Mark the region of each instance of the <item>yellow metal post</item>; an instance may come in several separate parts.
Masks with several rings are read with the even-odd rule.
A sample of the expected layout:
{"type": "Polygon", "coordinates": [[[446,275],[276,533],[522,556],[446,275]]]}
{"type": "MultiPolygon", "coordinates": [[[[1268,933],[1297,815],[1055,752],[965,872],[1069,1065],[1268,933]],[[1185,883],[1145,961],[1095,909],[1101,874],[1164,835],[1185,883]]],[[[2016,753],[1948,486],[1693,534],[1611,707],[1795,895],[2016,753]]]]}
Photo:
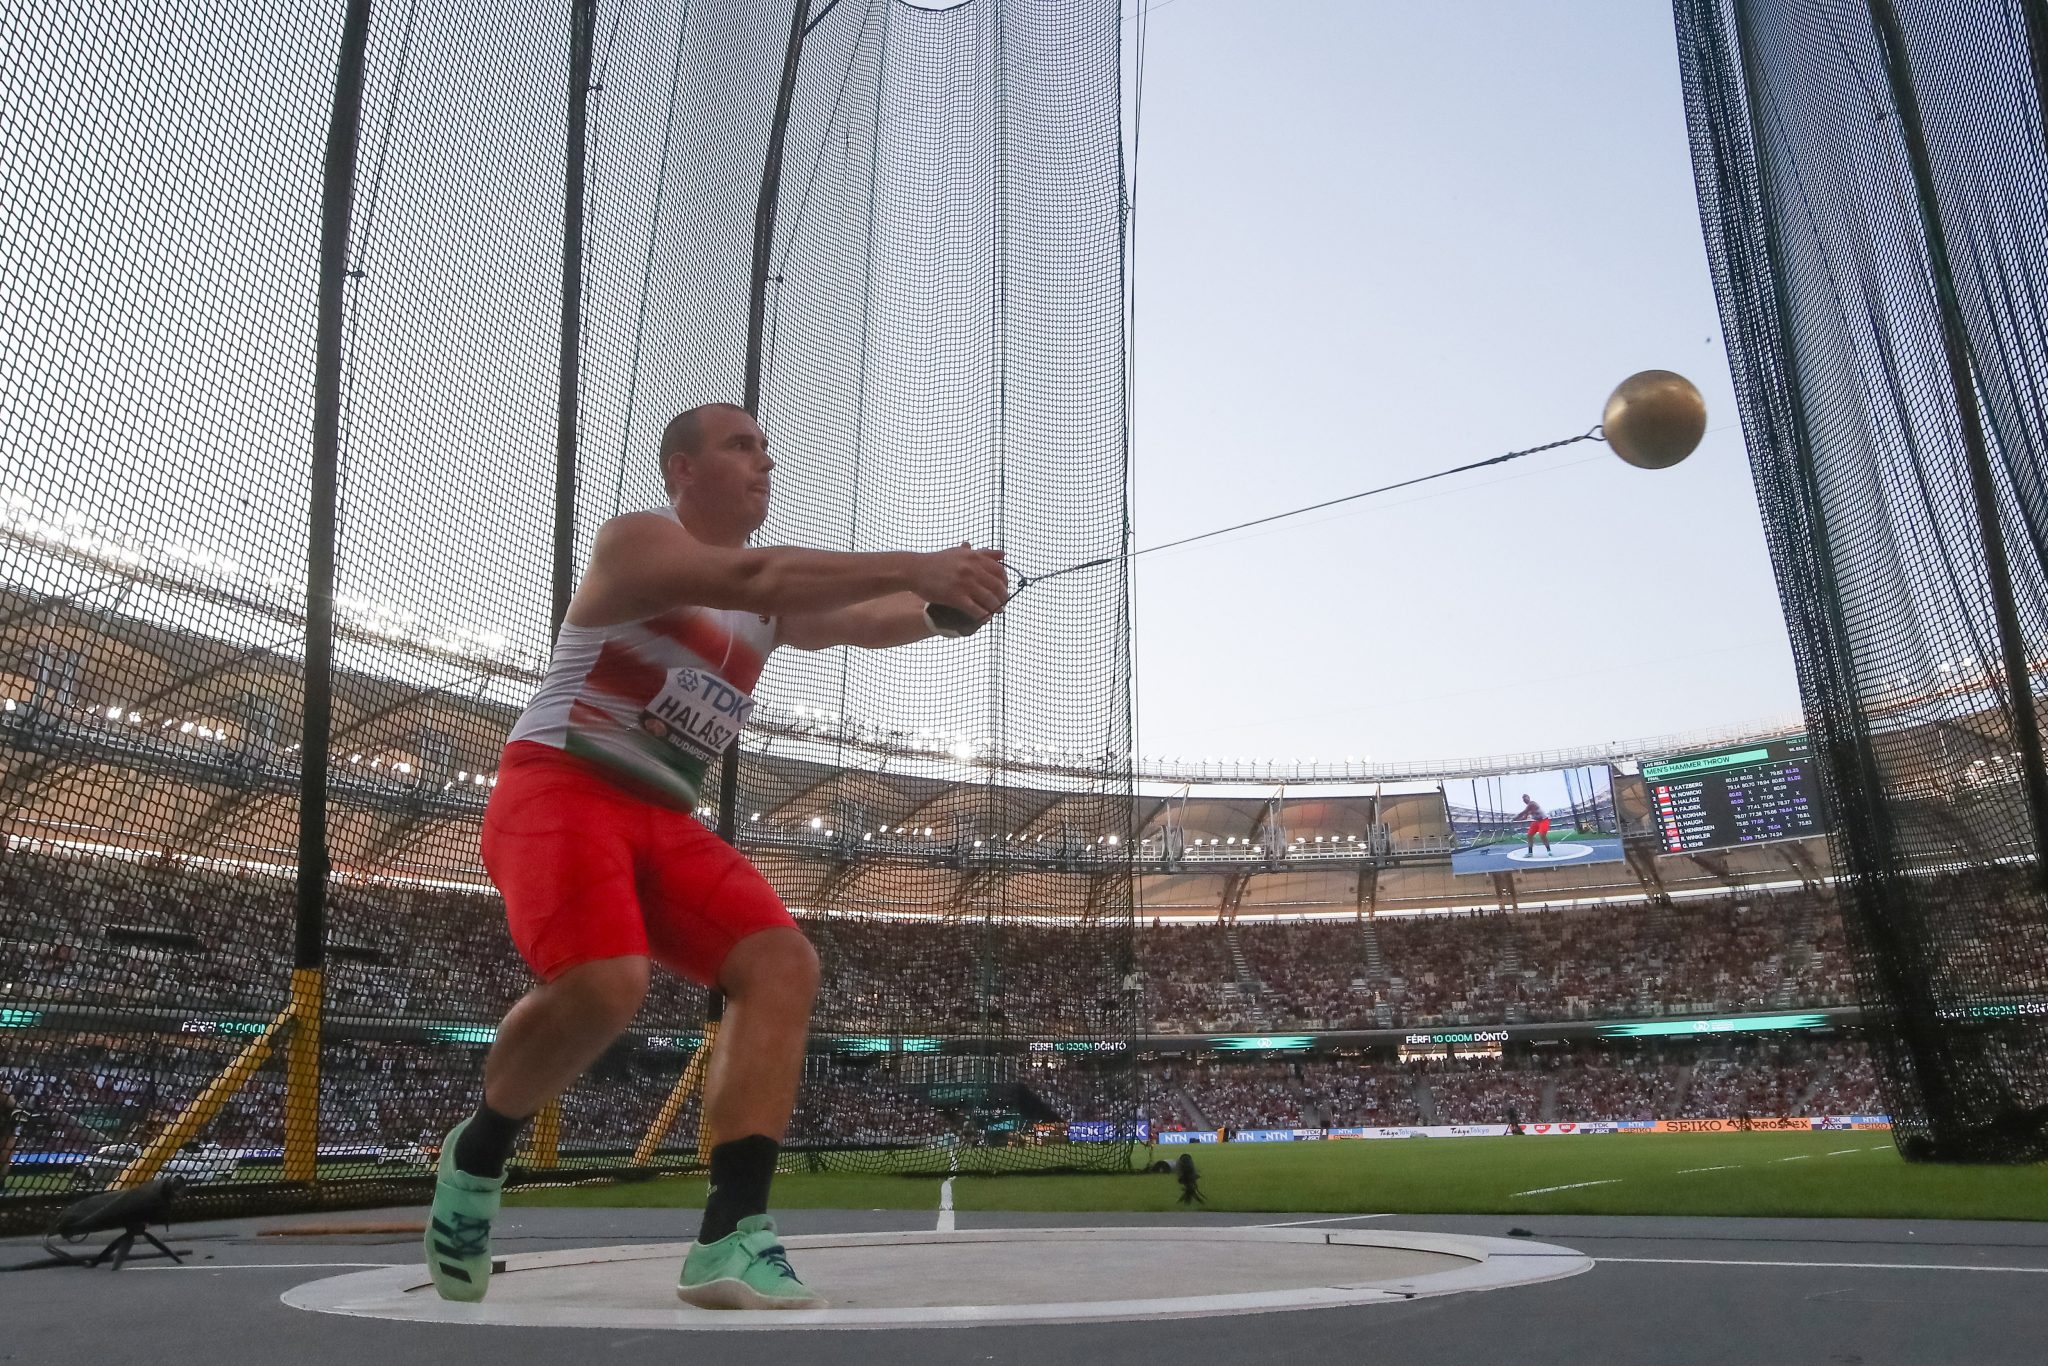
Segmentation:
{"type": "MultiPolygon", "coordinates": [[[[720,1028],[720,1021],[714,1018],[707,1022],[704,1041],[693,1061],[693,1066],[698,1058],[704,1059],[705,1092],[708,1100],[708,1076],[713,1056],[713,1051],[720,1028]]],[[[708,1117],[708,1104],[700,1104],[700,1118],[698,1136],[697,1157],[699,1164],[708,1165],[713,1140],[708,1117]]]]}
{"type": "Polygon", "coordinates": [[[286,1040],[286,1060],[284,1180],[312,1184],[317,1178],[317,1144],[319,1128],[319,1070],[323,968],[314,967],[293,969],[290,1012],[298,1023],[286,1040]]]}
{"type": "Polygon", "coordinates": [[[561,1103],[559,1098],[550,1102],[536,1115],[528,1143],[527,1166],[550,1171],[558,1166],[561,1119],[561,1103]]]}
{"type": "Polygon", "coordinates": [[[131,1187],[150,1180],[183,1145],[193,1140],[269,1057],[272,1050],[297,1024],[294,1006],[289,1006],[257,1037],[114,1179],[115,1188],[131,1187]]]}
{"type": "Polygon", "coordinates": [[[700,1090],[710,1054],[710,1047],[717,1028],[714,1024],[708,1029],[704,1040],[694,1053],[634,1152],[633,1161],[634,1166],[646,1166],[651,1163],[659,1146],[688,1103],[689,1098],[700,1090]]]}

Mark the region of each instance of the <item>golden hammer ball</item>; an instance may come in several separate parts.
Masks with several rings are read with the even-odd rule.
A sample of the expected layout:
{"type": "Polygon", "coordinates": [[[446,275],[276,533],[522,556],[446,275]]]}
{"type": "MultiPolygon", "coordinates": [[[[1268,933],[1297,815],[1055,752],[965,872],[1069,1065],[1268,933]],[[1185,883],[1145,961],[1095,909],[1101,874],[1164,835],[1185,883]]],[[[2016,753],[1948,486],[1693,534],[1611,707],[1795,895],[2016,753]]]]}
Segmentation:
{"type": "Polygon", "coordinates": [[[1707,418],[1705,402],[1697,388],[1683,376],[1667,370],[1651,369],[1632,375],[1615,388],[1606,403],[1602,421],[1603,436],[1614,452],[1631,465],[1646,469],[1663,469],[1677,464],[1693,452],[1705,433],[1707,418]]]}

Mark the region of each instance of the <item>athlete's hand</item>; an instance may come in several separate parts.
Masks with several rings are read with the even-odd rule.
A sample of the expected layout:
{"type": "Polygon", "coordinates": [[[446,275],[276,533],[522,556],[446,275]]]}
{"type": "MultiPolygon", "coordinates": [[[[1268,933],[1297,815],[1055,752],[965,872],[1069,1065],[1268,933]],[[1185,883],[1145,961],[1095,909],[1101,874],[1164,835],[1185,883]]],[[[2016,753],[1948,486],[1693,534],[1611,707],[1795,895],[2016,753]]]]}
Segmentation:
{"type": "Polygon", "coordinates": [[[1007,576],[1003,566],[1003,551],[977,548],[965,543],[956,548],[920,555],[912,590],[927,602],[971,612],[983,621],[1001,610],[1009,596],[1007,576]]]}

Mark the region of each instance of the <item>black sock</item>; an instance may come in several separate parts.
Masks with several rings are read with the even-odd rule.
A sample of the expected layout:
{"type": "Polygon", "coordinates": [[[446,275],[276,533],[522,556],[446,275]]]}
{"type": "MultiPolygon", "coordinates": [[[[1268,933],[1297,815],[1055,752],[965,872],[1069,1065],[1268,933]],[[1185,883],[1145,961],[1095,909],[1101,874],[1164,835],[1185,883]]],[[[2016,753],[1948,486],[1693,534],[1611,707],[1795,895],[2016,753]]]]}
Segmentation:
{"type": "Polygon", "coordinates": [[[697,1240],[701,1244],[713,1243],[735,1232],[738,1220],[767,1211],[768,1194],[780,1147],[778,1141],[758,1134],[714,1145],[710,1153],[710,1187],[704,1216],[697,1240]]]}
{"type": "Polygon", "coordinates": [[[486,1102],[480,1102],[478,1109],[468,1122],[456,1144],[453,1163],[458,1170],[470,1175],[489,1178],[503,1176],[509,1158],[515,1149],[519,1134],[528,1119],[508,1117],[490,1108],[486,1102]]]}

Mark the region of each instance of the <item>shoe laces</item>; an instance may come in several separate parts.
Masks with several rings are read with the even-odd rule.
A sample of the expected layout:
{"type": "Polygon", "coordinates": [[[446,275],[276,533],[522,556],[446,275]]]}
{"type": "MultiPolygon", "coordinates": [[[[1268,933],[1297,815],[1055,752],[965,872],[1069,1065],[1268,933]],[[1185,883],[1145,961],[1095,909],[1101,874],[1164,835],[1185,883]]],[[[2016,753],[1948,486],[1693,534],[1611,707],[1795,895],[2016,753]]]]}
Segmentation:
{"type": "Polygon", "coordinates": [[[446,1221],[448,1229],[447,1240],[454,1256],[464,1258],[482,1256],[488,1252],[491,1219],[450,1212],[446,1221]]]}
{"type": "Polygon", "coordinates": [[[784,1247],[778,1242],[772,1244],[756,1253],[757,1258],[770,1264],[790,1280],[797,1280],[796,1275],[789,1261],[784,1247]]]}

